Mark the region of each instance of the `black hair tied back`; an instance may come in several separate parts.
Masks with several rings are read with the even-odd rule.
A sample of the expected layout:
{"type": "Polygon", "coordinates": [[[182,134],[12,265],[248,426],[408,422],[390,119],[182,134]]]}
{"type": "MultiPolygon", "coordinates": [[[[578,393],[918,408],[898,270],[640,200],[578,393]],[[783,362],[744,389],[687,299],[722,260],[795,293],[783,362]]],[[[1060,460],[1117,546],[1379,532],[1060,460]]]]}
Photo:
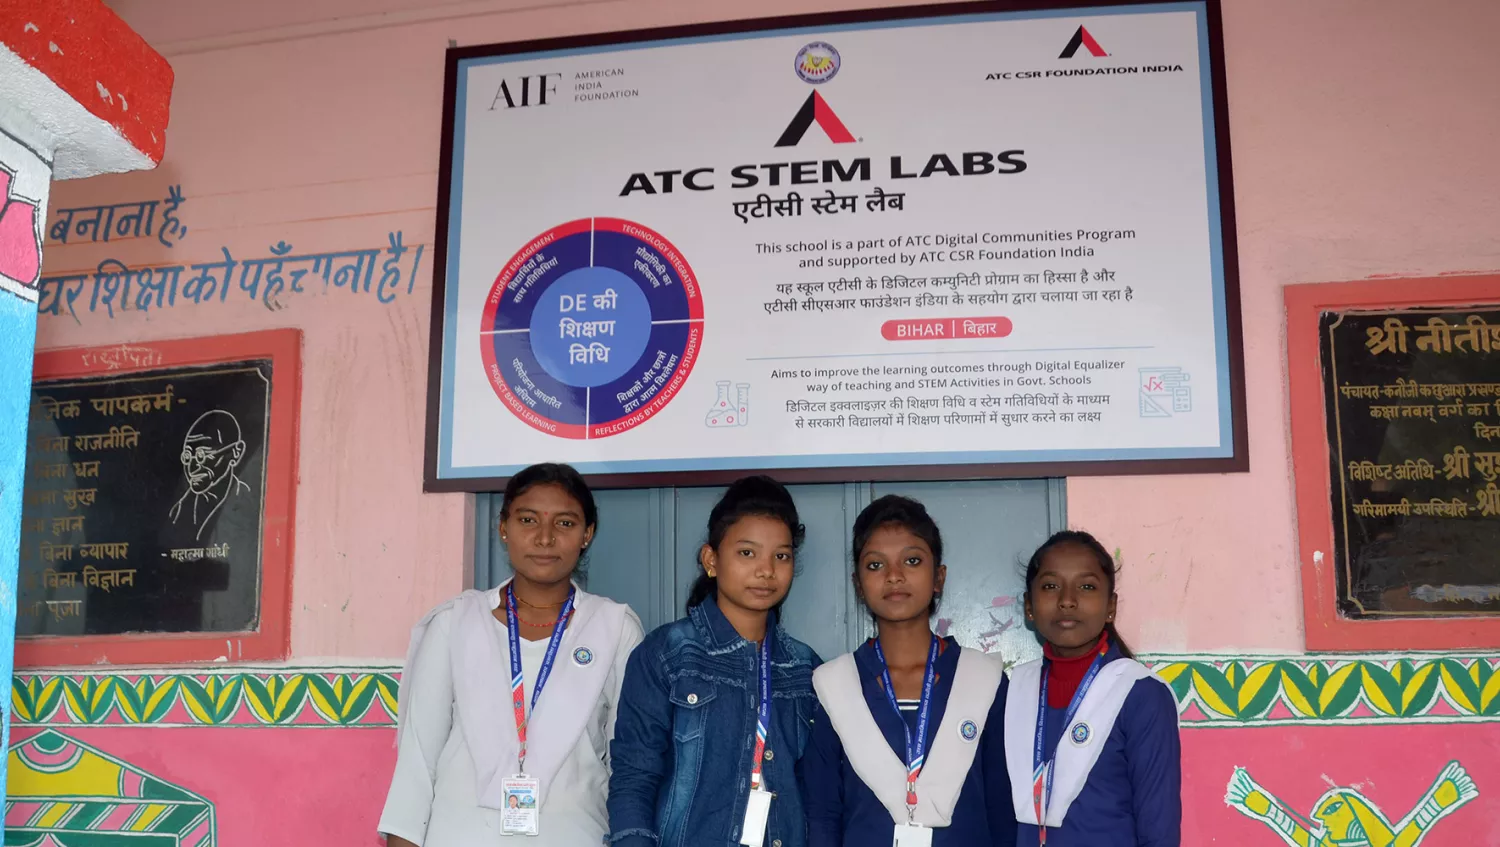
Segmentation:
{"type": "Polygon", "coordinates": [[[580,474],[570,465],[554,463],[542,463],[529,466],[510,478],[503,493],[500,514],[502,520],[509,519],[512,502],[534,487],[540,485],[557,485],[577,501],[583,512],[585,527],[597,528],[598,517],[596,504],[591,491],[580,474]]]}
{"type": "Polygon", "coordinates": [[[943,564],[943,547],[940,531],[923,504],[915,499],[892,494],[880,497],[864,508],[856,519],[853,528],[852,556],[856,569],[865,546],[875,531],[885,526],[895,525],[907,530],[927,544],[933,554],[935,566],[943,564]]]}
{"type": "MultiPolygon", "coordinates": [[[[1099,566],[1105,577],[1110,594],[1114,595],[1118,568],[1113,557],[1100,541],[1088,532],[1076,530],[1063,530],[1054,534],[1036,550],[1028,562],[1025,577],[1026,593],[1030,593],[1032,584],[1039,572],[1048,552],[1057,547],[1072,544],[1086,549],[1097,558],[1099,566]]],[[[1119,634],[1113,621],[1108,621],[1104,627],[1110,641],[1126,658],[1134,658],[1134,654],[1119,634]]]]}
{"type": "MultiPolygon", "coordinates": [[[[892,494],[880,497],[864,508],[856,519],[853,528],[852,558],[857,586],[860,560],[866,546],[875,532],[884,527],[893,526],[905,529],[927,544],[933,555],[932,565],[935,569],[943,564],[943,545],[939,528],[923,504],[915,499],[892,494]]],[[[929,614],[936,614],[939,597],[935,595],[929,606],[929,614]]]]}
{"type": "MultiPolygon", "coordinates": [[[[743,518],[753,516],[767,517],[783,522],[789,529],[794,550],[800,548],[805,538],[805,529],[800,521],[795,503],[786,487],[769,476],[757,475],[742,478],[732,483],[712,510],[709,517],[707,545],[717,551],[731,527],[743,518]]],[[[716,589],[716,580],[701,569],[691,589],[686,606],[690,609],[712,596],[716,589]]]]}

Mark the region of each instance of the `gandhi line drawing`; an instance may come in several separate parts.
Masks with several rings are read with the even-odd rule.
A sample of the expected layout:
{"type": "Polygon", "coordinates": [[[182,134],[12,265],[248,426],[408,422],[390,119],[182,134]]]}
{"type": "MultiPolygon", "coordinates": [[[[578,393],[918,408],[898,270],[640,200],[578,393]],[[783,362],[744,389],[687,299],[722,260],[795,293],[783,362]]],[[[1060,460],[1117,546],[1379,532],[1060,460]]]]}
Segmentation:
{"type": "Polygon", "coordinates": [[[185,514],[197,530],[195,537],[199,540],[211,519],[231,496],[250,490],[250,486],[238,477],[236,470],[244,456],[246,449],[239,423],[231,413],[221,410],[213,410],[203,414],[189,428],[179,457],[188,489],[171,509],[169,515],[175,525],[185,514]]]}

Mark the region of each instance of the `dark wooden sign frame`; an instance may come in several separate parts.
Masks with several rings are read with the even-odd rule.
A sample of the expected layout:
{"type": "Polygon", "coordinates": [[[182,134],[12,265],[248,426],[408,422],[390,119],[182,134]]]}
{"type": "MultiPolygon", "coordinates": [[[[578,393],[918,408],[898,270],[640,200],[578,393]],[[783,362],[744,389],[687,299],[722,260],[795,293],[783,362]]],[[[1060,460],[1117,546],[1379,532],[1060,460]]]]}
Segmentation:
{"type": "Polygon", "coordinates": [[[1331,475],[1324,379],[1320,354],[1320,315],[1326,311],[1375,310],[1451,307],[1455,310],[1478,304],[1500,302],[1500,275],[1397,279],[1287,286],[1284,291],[1287,320],[1291,437],[1306,648],[1315,651],[1482,650],[1500,648],[1500,616],[1401,618],[1385,620],[1355,620],[1339,615],[1334,538],[1335,524],[1330,505],[1335,483],[1331,475]]]}
{"type": "Polygon", "coordinates": [[[169,664],[218,661],[258,661],[286,659],[290,651],[290,604],[300,401],[302,331],[294,328],[242,334],[37,351],[32,375],[36,381],[124,375],[172,368],[269,359],[272,363],[271,408],[265,455],[265,480],[258,627],[252,631],[226,633],[138,634],[87,636],[35,636],[15,639],[15,667],[169,664]]]}

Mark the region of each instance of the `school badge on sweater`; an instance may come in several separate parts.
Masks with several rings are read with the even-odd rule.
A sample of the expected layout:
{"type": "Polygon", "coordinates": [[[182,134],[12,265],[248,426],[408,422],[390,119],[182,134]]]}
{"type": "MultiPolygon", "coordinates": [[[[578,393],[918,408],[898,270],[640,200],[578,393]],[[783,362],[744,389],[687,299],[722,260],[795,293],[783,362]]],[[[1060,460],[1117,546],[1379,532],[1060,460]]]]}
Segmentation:
{"type": "Polygon", "coordinates": [[[1088,743],[1092,735],[1089,725],[1082,720],[1072,726],[1069,735],[1071,742],[1076,746],[1082,747],[1088,743]]]}

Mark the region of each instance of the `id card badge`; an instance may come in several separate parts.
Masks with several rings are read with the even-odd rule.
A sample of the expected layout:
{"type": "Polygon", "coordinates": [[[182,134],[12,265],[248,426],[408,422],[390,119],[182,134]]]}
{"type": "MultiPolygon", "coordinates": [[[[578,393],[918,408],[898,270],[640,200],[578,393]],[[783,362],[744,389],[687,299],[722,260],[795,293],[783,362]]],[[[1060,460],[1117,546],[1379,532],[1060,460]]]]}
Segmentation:
{"type": "Polygon", "coordinates": [[[893,847],[932,847],[933,830],[928,827],[912,823],[905,824],[895,824],[893,847]]]}
{"type": "Polygon", "coordinates": [[[740,844],[750,847],[762,847],[768,825],[769,811],[773,794],[762,789],[755,789],[750,791],[740,840],[740,844]]]}
{"type": "Polygon", "coordinates": [[[539,834],[539,814],[540,808],[539,781],[522,774],[503,779],[501,784],[504,805],[502,811],[502,834],[535,836],[539,834]]]}

